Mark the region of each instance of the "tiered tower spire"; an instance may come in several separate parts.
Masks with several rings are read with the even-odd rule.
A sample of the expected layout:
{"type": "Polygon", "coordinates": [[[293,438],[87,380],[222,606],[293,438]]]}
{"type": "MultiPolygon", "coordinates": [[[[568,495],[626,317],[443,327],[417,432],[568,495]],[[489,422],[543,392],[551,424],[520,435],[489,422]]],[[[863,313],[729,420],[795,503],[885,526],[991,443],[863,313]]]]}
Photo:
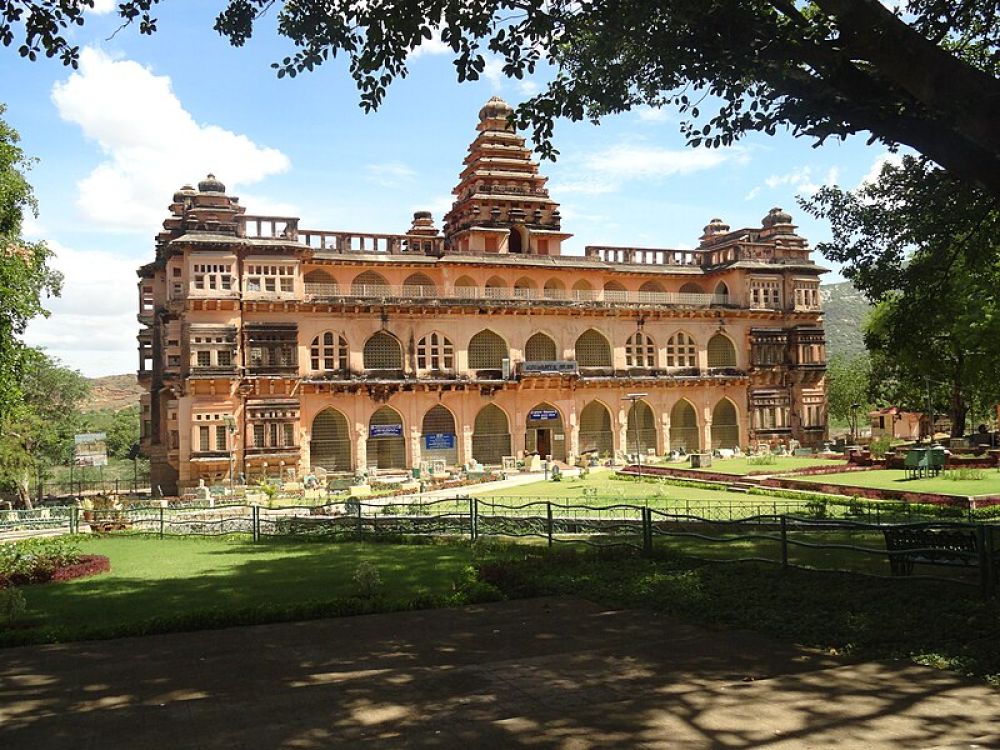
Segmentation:
{"type": "Polygon", "coordinates": [[[456,200],[445,218],[445,233],[451,252],[559,255],[561,241],[572,235],[561,233],[559,205],[550,198],[546,185],[547,178],[539,174],[539,164],[533,160],[523,138],[516,134],[508,119],[513,110],[505,101],[494,95],[479,112],[478,135],[470,146],[458,186],[453,190],[456,200]]]}

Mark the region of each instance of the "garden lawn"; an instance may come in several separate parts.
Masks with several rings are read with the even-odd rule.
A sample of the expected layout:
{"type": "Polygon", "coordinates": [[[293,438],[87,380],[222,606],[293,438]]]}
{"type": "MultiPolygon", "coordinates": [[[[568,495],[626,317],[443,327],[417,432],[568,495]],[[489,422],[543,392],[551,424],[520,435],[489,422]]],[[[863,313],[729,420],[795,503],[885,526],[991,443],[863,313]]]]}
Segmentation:
{"type": "Polygon", "coordinates": [[[398,544],[264,541],[260,543],[227,539],[187,538],[154,539],[124,536],[80,539],[81,553],[105,555],[111,560],[111,572],[68,582],[24,587],[30,629],[0,630],[0,645],[28,642],[64,641],[282,620],[377,610],[389,610],[443,602],[466,573],[472,556],[468,546],[443,544],[409,545],[398,544]],[[373,603],[356,600],[357,588],[353,578],[360,561],[370,561],[379,571],[385,588],[380,601],[373,603]]]}
{"type": "Polygon", "coordinates": [[[691,468],[688,463],[672,462],[663,465],[670,468],[698,472],[712,472],[736,475],[761,474],[778,474],[792,470],[814,467],[823,467],[846,466],[846,461],[837,459],[828,459],[804,456],[773,456],[774,464],[753,464],[749,457],[738,457],[726,459],[713,459],[712,466],[704,468],[691,468]]]}
{"type": "Polygon", "coordinates": [[[905,470],[880,469],[878,470],[849,472],[808,477],[801,477],[802,481],[812,481],[840,485],[893,490],[905,492],[921,492],[965,496],[1000,494],[1000,471],[985,468],[983,480],[951,480],[942,476],[918,479],[907,479],[905,470]]]}

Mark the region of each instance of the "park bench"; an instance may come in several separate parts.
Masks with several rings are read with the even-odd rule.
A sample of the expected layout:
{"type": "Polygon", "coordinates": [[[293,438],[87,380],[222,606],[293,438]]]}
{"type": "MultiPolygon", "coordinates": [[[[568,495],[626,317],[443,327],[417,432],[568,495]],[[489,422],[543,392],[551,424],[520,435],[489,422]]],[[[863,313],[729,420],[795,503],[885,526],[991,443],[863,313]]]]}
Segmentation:
{"type": "Polygon", "coordinates": [[[927,476],[936,476],[943,470],[945,462],[945,455],[943,449],[935,448],[912,448],[906,452],[904,460],[904,468],[907,478],[912,479],[927,476]]]}
{"type": "MultiPolygon", "coordinates": [[[[979,537],[974,529],[948,528],[935,529],[922,527],[901,526],[883,528],[892,576],[906,576],[912,573],[915,564],[922,564],[946,566],[979,567],[982,563],[980,558],[979,537]]],[[[997,564],[995,554],[993,563],[997,564]]]]}

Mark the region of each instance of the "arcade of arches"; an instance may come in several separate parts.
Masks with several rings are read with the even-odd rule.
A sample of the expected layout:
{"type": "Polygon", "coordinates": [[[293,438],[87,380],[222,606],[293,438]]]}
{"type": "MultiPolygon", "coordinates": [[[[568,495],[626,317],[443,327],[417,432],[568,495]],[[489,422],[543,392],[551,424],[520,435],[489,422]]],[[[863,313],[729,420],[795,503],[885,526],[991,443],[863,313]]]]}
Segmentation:
{"type": "Polygon", "coordinates": [[[403,470],[427,461],[441,460],[451,467],[474,461],[487,466],[500,466],[505,457],[521,458],[534,454],[569,463],[584,457],[635,456],[637,450],[645,457],[680,449],[688,452],[711,448],[743,447],[748,431],[744,415],[733,400],[721,394],[712,403],[680,397],[666,402],[645,397],[632,403],[620,397],[539,400],[530,402],[526,392],[515,400],[498,398],[488,401],[477,395],[475,401],[458,399],[425,399],[417,410],[385,404],[364,411],[364,415],[349,419],[357,405],[346,401],[318,410],[309,428],[308,457],[310,467],[336,473],[370,468],[403,470]]]}

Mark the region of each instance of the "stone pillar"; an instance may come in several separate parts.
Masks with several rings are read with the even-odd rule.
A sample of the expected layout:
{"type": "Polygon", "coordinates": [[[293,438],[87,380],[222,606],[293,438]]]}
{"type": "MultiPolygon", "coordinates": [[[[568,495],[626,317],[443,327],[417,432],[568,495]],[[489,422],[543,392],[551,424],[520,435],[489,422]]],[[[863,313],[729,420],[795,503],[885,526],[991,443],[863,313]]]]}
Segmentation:
{"type": "Polygon", "coordinates": [[[364,425],[357,427],[356,455],[355,460],[355,472],[362,472],[367,470],[366,429],[364,425]]]}
{"type": "Polygon", "coordinates": [[[421,450],[420,439],[421,435],[419,429],[415,427],[411,427],[410,434],[410,457],[411,455],[410,467],[415,468],[419,467],[421,462],[421,450]]]}
{"type": "Polygon", "coordinates": [[[462,427],[462,446],[460,460],[465,466],[473,460],[473,427],[465,423],[462,427]]]}
{"type": "Polygon", "coordinates": [[[702,443],[702,451],[711,451],[712,445],[711,435],[712,415],[711,406],[705,406],[703,411],[704,419],[702,443]]]}
{"type": "Polygon", "coordinates": [[[629,442],[627,411],[625,407],[620,407],[618,411],[618,448],[617,452],[623,456],[626,456],[635,449],[634,438],[634,434],[632,437],[632,443],[629,442]]]}
{"type": "Polygon", "coordinates": [[[661,440],[660,444],[662,447],[662,455],[666,455],[670,453],[671,448],[670,441],[670,415],[668,411],[664,411],[661,415],[661,440]]]}

